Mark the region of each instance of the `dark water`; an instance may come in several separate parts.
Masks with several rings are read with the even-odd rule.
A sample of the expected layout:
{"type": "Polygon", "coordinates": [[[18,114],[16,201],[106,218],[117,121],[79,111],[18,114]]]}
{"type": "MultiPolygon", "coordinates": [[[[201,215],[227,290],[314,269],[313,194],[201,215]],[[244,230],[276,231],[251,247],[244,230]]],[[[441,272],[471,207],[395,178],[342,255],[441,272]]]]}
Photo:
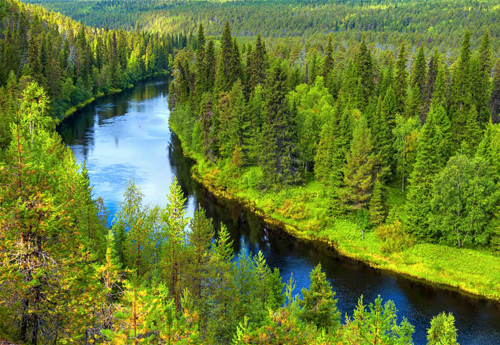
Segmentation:
{"type": "Polygon", "coordinates": [[[426,344],[426,331],[432,317],[442,311],[451,312],[455,315],[460,344],[500,344],[500,306],[495,303],[464,296],[458,293],[428,286],[400,276],[368,267],[362,264],[336,256],[324,248],[290,238],[279,231],[267,229],[257,217],[247,213],[238,205],[218,201],[190,177],[191,161],[183,156],[178,139],[170,132],[168,125],[169,110],[167,106],[168,78],[158,78],[141,83],[129,91],[101,99],[83,109],[60,125],[59,130],[64,140],[72,149],[79,163],[86,161],[95,196],[102,196],[111,213],[115,212],[117,202],[121,201],[127,183],[132,177],[145,195],[145,202],[164,205],[169,186],[176,175],[187,198],[186,204],[188,215],[192,215],[199,203],[216,224],[225,223],[234,239],[236,252],[243,247],[253,253],[262,251],[271,267],[278,267],[283,275],[283,281],[287,281],[292,273],[297,283],[297,292],[309,285],[309,273],[314,266],[321,263],[337,294],[339,309],[351,315],[360,295],[364,295],[364,302],[372,301],[380,294],[384,300],[393,300],[399,310],[399,318],[406,317],[416,328],[414,339],[416,344],[426,344]]]}

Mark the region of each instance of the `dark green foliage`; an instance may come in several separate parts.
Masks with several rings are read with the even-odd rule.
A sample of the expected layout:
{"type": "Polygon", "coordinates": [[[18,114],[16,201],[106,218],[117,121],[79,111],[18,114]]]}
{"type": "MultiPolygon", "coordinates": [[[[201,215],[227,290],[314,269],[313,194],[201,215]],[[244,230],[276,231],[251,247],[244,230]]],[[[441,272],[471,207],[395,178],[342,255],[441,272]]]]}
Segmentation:
{"type": "Polygon", "coordinates": [[[287,95],[288,91],[287,86],[287,71],[281,63],[276,62],[271,69],[264,90],[263,125],[263,130],[262,139],[266,141],[266,145],[263,146],[260,163],[268,186],[294,183],[298,177],[298,173],[296,165],[295,148],[295,142],[294,115],[288,104],[287,95]]]}
{"type": "Polygon", "coordinates": [[[166,72],[169,68],[167,57],[174,52],[175,43],[172,36],[115,30],[91,29],[59,14],[50,14],[40,7],[27,5],[15,0],[7,0],[6,5],[7,12],[0,25],[0,62],[2,69],[0,76],[0,86],[5,86],[9,74],[12,70],[17,77],[28,76],[43,86],[51,100],[49,113],[56,118],[63,118],[68,110],[72,111],[77,107],[97,96],[129,87],[134,83],[153,75],[166,72]]]}
{"type": "Polygon", "coordinates": [[[384,222],[387,214],[386,207],[386,194],[384,190],[384,187],[378,176],[374,183],[373,192],[372,196],[369,203],[369,210],[370,222],[375,225],[379,225],[384,222]]]}
{"type": "Polygon", "coordinates": [[[400,47],[397,61],[396,62],[396,74],[393,85],[395,96],[396,103],[397,105],[396,110],[401,114],[403,114],[405,110],[407,99],[408,78],[407,65],[407,55],[406,48],[404,42],[403,42],[400,47]]]}
{"type": "Polygon", "coordinates": [[[344,170],[344,186],[341,193],[343,203],[350,209],[354,210],[367,209],[368,203],[371,198],[374,178],[374,169],[375,157],[373,153],[373,145],[371,131],[368,127],[366,117],[357,110],[353,115],[355,123],[353,131],[352,143],[349,151],[346,155],[346,164],[344,170]]]}

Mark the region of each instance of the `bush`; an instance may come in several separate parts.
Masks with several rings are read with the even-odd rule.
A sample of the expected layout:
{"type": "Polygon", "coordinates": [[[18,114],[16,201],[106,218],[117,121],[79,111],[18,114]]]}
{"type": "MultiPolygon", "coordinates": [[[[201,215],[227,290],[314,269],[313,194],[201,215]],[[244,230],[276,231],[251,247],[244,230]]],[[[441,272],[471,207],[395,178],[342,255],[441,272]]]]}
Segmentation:
{"type": "Polygon", "coordinates": [[[384,224],[379,226],[376,230],[377,234],[383,243],[380,250],[384,253],[389,253],[401,251],[408,248],[412,246],[414,242],[413,238],[407,233],[402,225],[400,221],[396,221],[391,224],[384,224]]]}

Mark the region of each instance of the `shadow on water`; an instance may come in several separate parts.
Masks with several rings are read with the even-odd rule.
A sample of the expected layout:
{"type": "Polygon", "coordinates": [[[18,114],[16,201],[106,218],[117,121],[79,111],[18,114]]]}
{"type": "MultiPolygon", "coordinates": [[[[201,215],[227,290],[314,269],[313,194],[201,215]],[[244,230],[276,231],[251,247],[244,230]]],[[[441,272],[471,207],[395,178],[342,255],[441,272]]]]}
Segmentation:
{"type": "Polygon", "coordinates": [[[237,203],[219,200],[191,178],[190,170],[193,163],[190,159],[183,156],[179,141],[168,129],[168,110],[166,98],[168,91],[168,78],[156,78],[142,83],[123,93],[103,98],[84,108],[61,124],[59,130],[64,140],[72,149],[78,162],[86,161],[95,196],[102,196],[108,208],[113,214],[116,210],[116,203],[121,200],[128,180],[133,177],[145,195],[145,202],[165,205],[169,185],[176,176],[187,198],[186,205],[188,215],[192,215],[199,205],[205,209],[218,230],[221,223],[226,225],[234,241],[234,251],[238,252],[243,249],[254,254],[261,250],[270,266],[279,268],[285,282],[292,274],[297,283],[297,293],[309,284],[309,271],[320,262],[337,294],[339,310],[351,315],[359,297],[363,294],[365,302],[371,302],[380,294],[384,300],[393,300],[399,310],[399,318],[406,317],[415,327],[414,342],[418,344],[426,344],[426,331],[432,317],[443,311],[455,314],[460,344],[500,344],[500,307],[497,303],[463,295],[458,292],[435,287],[389,272],[372,268],[362,263],[342,257],[320,244],[295,239],[280,230],[266,226],[260,218],[248,212],[237,203]]]}

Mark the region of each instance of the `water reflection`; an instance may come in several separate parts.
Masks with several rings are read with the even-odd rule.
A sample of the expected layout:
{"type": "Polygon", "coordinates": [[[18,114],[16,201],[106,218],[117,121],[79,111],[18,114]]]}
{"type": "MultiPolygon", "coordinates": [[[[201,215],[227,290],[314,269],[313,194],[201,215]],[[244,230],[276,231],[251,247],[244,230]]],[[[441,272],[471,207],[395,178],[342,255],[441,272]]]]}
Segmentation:
{"type": "Polygon", "coordinates": [[[187,198],[186,205],[188,215],[192,215],[199,204],[203,206],[218,228],[221,222],[226,225],[234,241],[234,251],[246,250],[252,253],[262,250],[270,266],[279,268],[286,282],[292,273],[297,283],[297,292],[309,285],[309,272],[320,261],[337,294],[339,308],[344,312],[352,313],[360,295],[364,295],[365,301],[372,301],[380,294],[385,300],[393,299],[399,309],[399,318],[406,317],[416,327],[415,344],[426,344],[426,330],[432,317],[442,311],[453,312],[456,317],[460,344],[500,344],[500,312],[498,304],[466,297],[455,292],[438,289],[386,272],[374,269],[362,264],[333,255],[326,249],[293,239],[275,229],[267,229],[258,217],[246,213],[238,204],[228,204],[216,199],[192,179],[190,173],[191,161],[183,156],[178,139],[170,133],[168,126],[168,110],[166,98],[168,90],[168,81],[160,78],[142,84],[123,93],[101,99],[83,109],[62,124],[59,129],[64,140],[72,149],[78,162],[86,161],[90,179],[94,187],[94,195],[102,197],[111,213],[116,212],[116,203],[120,201],[129,179],[133,178],[144,194],[146,202],[164,205],[169,185],[176,176],[187,198]]]}

